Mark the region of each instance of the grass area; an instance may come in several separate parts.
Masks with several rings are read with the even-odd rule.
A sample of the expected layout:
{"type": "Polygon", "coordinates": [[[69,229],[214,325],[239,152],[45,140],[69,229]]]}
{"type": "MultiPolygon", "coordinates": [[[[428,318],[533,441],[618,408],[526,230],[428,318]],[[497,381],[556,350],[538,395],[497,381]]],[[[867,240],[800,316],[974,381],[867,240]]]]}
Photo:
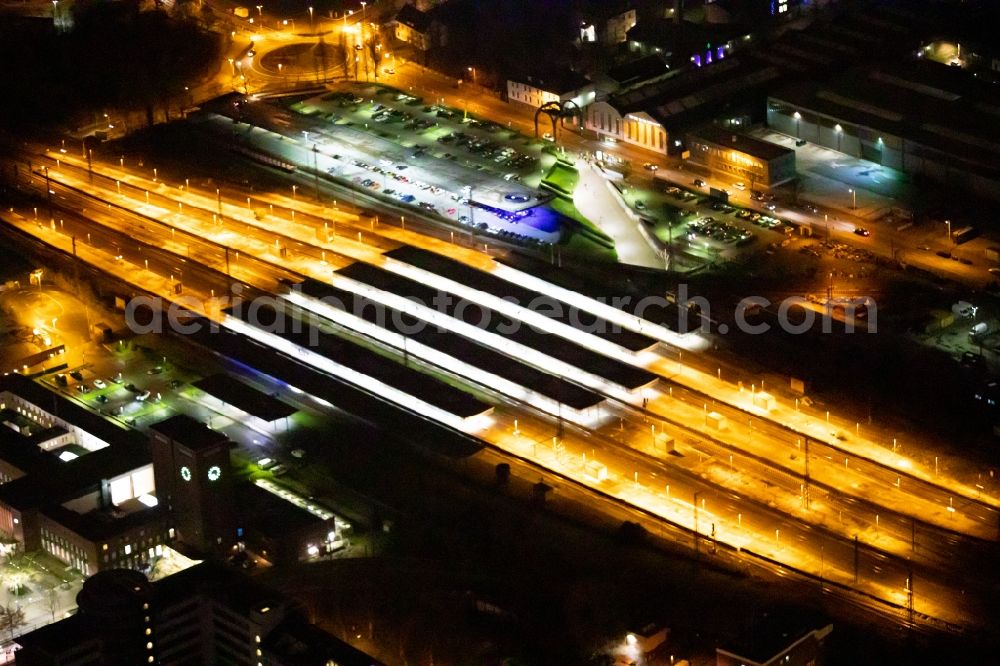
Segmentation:
{"type": "Polygon", "coordinates": [[[615,250],[595,241],[590,237],[580,233],[569,231],[561,242],[561,246],[570,252],[585,258],[592,258],[599,261],[613,263],[618,262],[618,257],[615,250]]]}
{"type": "Polygon", "coordinates": [[[571,200],[559,197],[555,197],[550,203],[550,206],[561,215],[569,219],[574,223],[575,230],[589,237],[595,242],[612,249],[614,245],[614,241],[596,226],[592,222],[582,215],[571,200]]]}
{"type": "Polygon", "coordinates": [[[550,207],[564,217],[563,234],[560,243],[570,251],[605,261],[617,261],[617,254],[614,248],[614,241],[582,215],[570,199],[560,197],[556,197],[549,203],[550,207]]]}
{"type": "Polygon", "coordinates": [[[552,166],[540,183],[543,188],[549,189],[562,196],[571,197],[579,181],[579,174],[576,168],[569,164],[558,159],[552,166]]]}
{"type": "Polygon", "coordinates": [[[617,257],[614,247],[614,241],[598,228],[578,210],[573,202],[572,197],[579,181],[579,173],[574,166],[560,159],[555,159],[540,182],[540,187],[557,194],[548,205],[564,219],[561,245],[572,252],[601,260],[616,261],[617,257]]]}

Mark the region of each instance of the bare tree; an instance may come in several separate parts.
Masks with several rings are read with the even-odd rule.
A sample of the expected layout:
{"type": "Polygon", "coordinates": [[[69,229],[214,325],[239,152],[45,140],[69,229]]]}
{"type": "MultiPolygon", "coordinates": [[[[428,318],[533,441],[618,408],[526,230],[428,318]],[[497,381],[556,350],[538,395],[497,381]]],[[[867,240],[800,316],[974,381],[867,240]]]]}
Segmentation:
{"type": "Polygon", "coordinates": [[[9,640],[13,640],[19,629],[26,625],[26,618],[24,610],[17,606],[5,605],[7,606],[0,606],[0,631],[6,631],[9,636],[9,640]]]}
{"type": "Polygon", "coordinates": [[[51,614],[52,622],[56,622],[56,614],[59,607],[59,601],[58,590],[56,586],[48,589],[46,593],[46,602],[51,614]]]}

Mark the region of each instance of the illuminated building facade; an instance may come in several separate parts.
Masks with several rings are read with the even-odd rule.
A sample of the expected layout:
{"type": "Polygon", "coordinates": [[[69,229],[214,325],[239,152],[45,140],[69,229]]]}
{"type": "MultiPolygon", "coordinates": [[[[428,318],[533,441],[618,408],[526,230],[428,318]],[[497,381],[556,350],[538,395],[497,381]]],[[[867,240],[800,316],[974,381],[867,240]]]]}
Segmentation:
{"type": "Polygon", "coordinates": [[[435,19],[430,11],[424,11],[411,4],[406,4],[398,12],[393,22],[395,38],[406,43],[421,51],[427,51],[436,46],[442,46],[446,44],[447,33],[443,24],[435,19]]]}
{"type": "Polygon", "coordinates": [[[795,176],[795,152],[790,149],[731,131],[725,128],[712,125],[689,135],[686,143],[690,152],[690,159],[718,174],[738,178],[750,187],[771,187],[792,180],[795,176]]]}
{"type": "Polygon", "coordinates": [[[548,102],[564,102],[571,101],[581,109],[594,101],[596,93],[594,84],[582,74],[566,69],[559,69],[540,74],[529,74],[507,80],[507,100],[520,103],[537,108],[548,102]]]}
{"type": "Polygon", "coordinates": [[[168,517],[158,503],[150,454],[145,438],[133,431],[125,430],[20,375],[9,375],[0,380],[0,419],[10,427],[0,429],[0,532],[28,552],[42,550],[87,576],[108,568],[143,568],[160,555],[173,536],[168,517]]]}
{"type": "Polygon", "coordinates": [[[585,127],[594,132],[602,139],[609,138],[663,154],[667,153],[668,134],[662,125],[645,112],[639,111],[623,114],[609,101],[600,101],[593,104],[587,109],[585,117],[585,127]]]}

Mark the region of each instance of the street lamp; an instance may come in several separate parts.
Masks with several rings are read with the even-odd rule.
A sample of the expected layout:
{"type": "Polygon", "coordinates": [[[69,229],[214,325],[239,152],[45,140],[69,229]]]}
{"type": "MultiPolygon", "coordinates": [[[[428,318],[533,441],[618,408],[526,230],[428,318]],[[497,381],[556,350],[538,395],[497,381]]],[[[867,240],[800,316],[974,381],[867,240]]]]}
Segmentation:
{"type": "Polygon", "coordinates": [[[694,535],[696,558],[700,556],[699,549],[698,503],[698,499],[701,491],[696,491],[693,495],[693,507],[694,535]]]}
{"type": "Polygon", "coordinates": [[[476,76],[476,68],[474,67],[467,67],[467,70],[471,73],[473,82],[475,84],[477,83],[476,76]]]}
{"type": "Polygon", "coordinates": [[[856,190],[853,188],[849,188],[849,191],[852,195],[852,209],[856,209],[857,208],[856,201],[856,190]]]}
{"type": "Polygon", "coordinates": [[[801,138],[800,134],[800,130],[801,116],[800,112],[796,111],[793,115],[796,122],[796,138],[799,139],[801,138]]]}
{"type": "Polygon", "coordinates": [[[841,151],[842,137],[843,130],[842,126],[838,123],[834,127],[837,137],[838,151],[841,151]]]}
{"type": "Polygon", "coordinates": [[[311,32],[315,33],[314,18],[314,8],[311,6],[309,6],[308,9],[310,17],[310,28],[311,32]]]}
{"type": "Polygon", "coordinates": [[[258,8],[259,18],[262,18],[262,13],[263,5],[256,5],[257,10],[258,8]]]}
{"type": "Polygon", "coordinates": [[[945,223],[947,227],[947,231],[949,243],[952,239],[952,233],[951,224],[950,220],[945,220],[945,223]]]}

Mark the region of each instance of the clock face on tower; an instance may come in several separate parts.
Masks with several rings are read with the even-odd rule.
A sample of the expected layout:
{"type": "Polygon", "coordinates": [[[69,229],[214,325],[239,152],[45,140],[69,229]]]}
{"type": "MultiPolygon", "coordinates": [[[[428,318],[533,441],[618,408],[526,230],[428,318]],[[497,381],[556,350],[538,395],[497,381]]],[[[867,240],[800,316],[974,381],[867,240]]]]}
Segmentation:
{"type": "Polygon", "coordinates": [[[218,466],[211,466],[207,472],[207,476],[210,481],[217,481],[221,476],[221,468],[218,466]]]}
{"type": "Polygon", "coordinates": [[[180,469],[180,475],[183,480],[187,482],[191,480],[192,476],[190,469],[186,466],[182,466],[180,469]]]}

